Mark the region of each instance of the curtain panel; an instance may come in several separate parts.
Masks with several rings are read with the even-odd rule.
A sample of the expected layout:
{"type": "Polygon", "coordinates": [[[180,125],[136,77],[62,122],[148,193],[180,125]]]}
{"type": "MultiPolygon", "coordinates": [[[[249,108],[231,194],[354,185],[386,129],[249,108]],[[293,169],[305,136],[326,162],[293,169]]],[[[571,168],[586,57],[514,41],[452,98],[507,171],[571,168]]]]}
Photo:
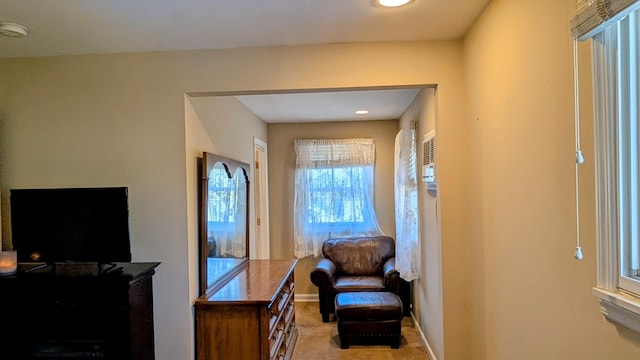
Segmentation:
{"type": "Polygon", "coordinates": [[[419,236],[418,184],[417,171],[416,131],[413,125],[400,130],[395,139],[395,154],[394,158],[395,188],[396,248],[396,268],[404,280],[411,281],[419,278],[421,263],[421,248],[419,236]]]}

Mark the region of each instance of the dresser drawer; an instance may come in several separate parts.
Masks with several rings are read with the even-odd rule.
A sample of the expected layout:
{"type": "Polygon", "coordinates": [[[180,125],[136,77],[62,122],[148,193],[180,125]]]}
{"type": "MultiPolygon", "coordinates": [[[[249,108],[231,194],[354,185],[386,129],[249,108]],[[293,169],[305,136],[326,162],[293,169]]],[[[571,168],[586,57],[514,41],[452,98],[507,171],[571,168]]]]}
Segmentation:
{"type": "Polygon", "coordinates": [[[275,359],[279,354],[282,347],[285,342],[286,335],[283,328],[278,328],[270,339],[270,345],[269,349],[270,359],[275,359]]]}

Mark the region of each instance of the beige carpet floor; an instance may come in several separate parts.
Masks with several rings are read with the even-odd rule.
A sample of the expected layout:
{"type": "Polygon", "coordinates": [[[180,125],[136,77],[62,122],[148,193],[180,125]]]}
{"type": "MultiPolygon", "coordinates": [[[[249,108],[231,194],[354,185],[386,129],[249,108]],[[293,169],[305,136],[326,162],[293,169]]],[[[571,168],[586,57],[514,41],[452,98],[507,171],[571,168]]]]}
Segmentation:
{"type": "Polygon", "coordinates": [[[293,354],[293,360],[332,360],[336,359],[363,360],[428,360],[429,358],[421,342],[417,331],[413,325],[410,317],[404,317],[402,327],[402,337],[399,349],[393,349],[388,345],[377,345],[351,344],[350,349],[341,349],[336,322],[322,323],[317,302],[296,302],[296,322],[298,330],[298,339],[293,354]]]}

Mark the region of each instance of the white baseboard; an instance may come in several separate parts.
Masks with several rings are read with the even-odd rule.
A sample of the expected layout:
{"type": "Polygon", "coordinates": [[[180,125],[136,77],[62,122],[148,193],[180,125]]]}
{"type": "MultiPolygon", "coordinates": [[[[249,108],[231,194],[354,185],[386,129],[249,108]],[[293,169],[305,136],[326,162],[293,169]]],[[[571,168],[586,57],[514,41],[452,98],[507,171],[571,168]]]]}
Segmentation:
{"type": "Polygon", "coordinates": [[[413,312],[410,312],[413,324],[417,331],[419,335],[421,341],[427,352],[427,353],[429,360],[437,360],[437,359],[424,334],[420,326],[418,321],[415,316],[413,312]]]}
{"type": "Polygon", "coordinates": [[[303,294],[295,293],[295,297],[294,298],[296,302],[318,302],[318,294],[303,294]]]}

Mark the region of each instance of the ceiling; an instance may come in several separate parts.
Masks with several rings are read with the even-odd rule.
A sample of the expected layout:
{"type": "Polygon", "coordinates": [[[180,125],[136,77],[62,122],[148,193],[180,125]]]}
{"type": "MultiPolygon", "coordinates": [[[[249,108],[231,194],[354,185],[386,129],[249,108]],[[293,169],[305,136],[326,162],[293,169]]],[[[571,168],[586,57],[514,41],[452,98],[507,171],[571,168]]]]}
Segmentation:
{"type": "MultiPolygon", "coordinates": [[[[490,0],[416,0],[408,6],[387,9],[374,5],[372,0],[114,0],[97,1],[76,0],[0,0],[0,21],[11,21],[25,25],[30,30],[26,38],[12,38],[0,36],[0,58],[158,51],[167,51],[337,43],[396,41],[441,40],[462,38],[490,0]]],[[[320,93],[316,99],[311,99],[312,93],[286,96],[278,95],[250,95],[263,97],[254,99],[244,96],[239,99],[266,121],[295,121],[316,119],[321,109],[334,120],[343,119],[360,120],[368,117],[354,117],[352,106],[365,106],[370,108],[369,118],[382,119],[398,117],[415,96],[415,89],[401,91],[393,88],[389,91],[343,92],[338,94],[320,93]],[[395,103],[395,110],[383,105],[395,103]]]]}
{"type": "Polygon", "coordinates": [[[280,94],[248,95],[236,96],[236,98],[263,120],[268,123],[345,121],[364,120],[376,120],[399,119],[421,89],[415,88],[406,89],[335,91],[302,93],[280,94]],[[367,110],[368,114],[359,115],[355,114],[355,110],[367,110]]]}

